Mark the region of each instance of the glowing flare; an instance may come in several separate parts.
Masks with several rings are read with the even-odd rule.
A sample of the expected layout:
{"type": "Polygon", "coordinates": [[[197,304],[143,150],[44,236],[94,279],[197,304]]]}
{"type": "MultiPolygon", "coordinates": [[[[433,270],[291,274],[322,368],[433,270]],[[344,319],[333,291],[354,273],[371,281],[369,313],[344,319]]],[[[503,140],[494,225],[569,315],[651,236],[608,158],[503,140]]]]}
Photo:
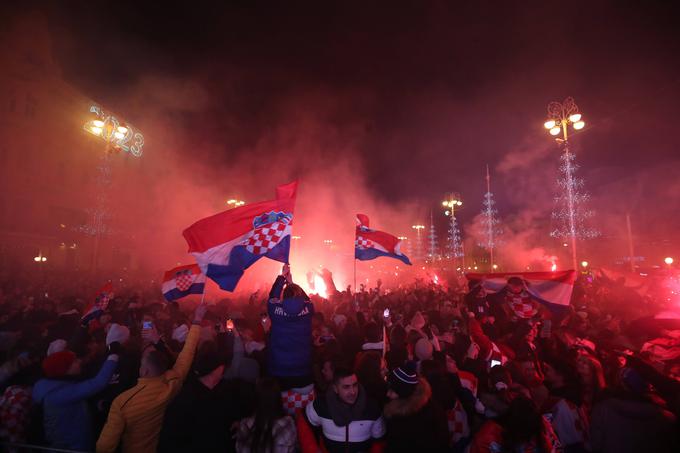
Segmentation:
{"type": "Polygon", "coordinates": [[[102,132],[102,128],[100,127],[94,126],[90,128],[91,133],[92,133],[95,135],[100,135],[102,132]]]}
{"type": "Polygon", "coordinates": [[[582,129],[585,125],[585,122],[583,121],[578,121],[573,124],[574,129],[578,130],[582,129]]]}
{"type": "Polygon", "coordinates": [[[551,271],[554,272],[557,270],[557,266],[554,262],[551,267],[551,271]]]}
{"type": "Polygon", "coordinates": [[[549,120],[544,123],[544,127],[547,129],[551,129],[555,127],[556,124],[555,120],[549,120]]]}
{"type": "Polygon", "coordinates": [[[322,277],[320,275],[316,274],[315,276],[314,274],[314,287],[318,295],[324,298],[328,297],[326,284],[322,277]]]}
{"type": "Polygon", "coordinates": [[[96,120],[92,121],[93,126],[100,128],[103,128],[104,124],[104,122],[100,120],[96,120]]]}
{"type": "Polygon", "coordinates": [[[561,129],[557,126],[554,127],[550,129],[550,134],[554,136],[555,136],[559,134],[561,129]]]}
{"type": "Polygon", "coordinates": [[[116,130],[122,134],[126,134],[128,132],[128,128],[123,126],[119,126],[116,130]]]}
{"type": "Polygon", "coordinates": [[[674,260],[672,257],[666,257],[664,260],[665,263],[670,266],[671,265],[673,264],[674,260]]]}
{"type": "Polygon", "coordinates": [[[576,113],[569,116],[569,120],[574,123],[579,122],[581,119],[582,115],[580,113],[576,113]]]}

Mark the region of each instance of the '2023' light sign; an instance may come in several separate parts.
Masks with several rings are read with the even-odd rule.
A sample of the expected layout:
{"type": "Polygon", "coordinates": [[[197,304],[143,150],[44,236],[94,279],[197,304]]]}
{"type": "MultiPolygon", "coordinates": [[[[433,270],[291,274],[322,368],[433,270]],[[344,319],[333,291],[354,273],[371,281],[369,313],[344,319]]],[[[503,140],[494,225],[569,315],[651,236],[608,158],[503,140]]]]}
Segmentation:
{"type": "Polygon", "coordinates": [[[114,116],[105,112],[99,105],[91,105],[90,112],[96,115],[98,121],[102,123],[100,135],[104,140],[113,144],[118,148],[124,151],[128,152],[137,157],[141,156],[143,152],[144,141],[144,137],[142,133],[136,130],[129,124],[121,124],[119,120],[114,116]]]}

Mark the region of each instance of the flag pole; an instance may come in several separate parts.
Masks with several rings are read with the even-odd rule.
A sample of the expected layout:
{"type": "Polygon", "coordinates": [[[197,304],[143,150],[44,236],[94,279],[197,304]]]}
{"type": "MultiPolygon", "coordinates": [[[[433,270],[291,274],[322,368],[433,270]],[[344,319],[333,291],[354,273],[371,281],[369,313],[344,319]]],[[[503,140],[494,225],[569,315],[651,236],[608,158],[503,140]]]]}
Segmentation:
{"type": "Polygon", "coordinates": [[[205,304],[204,303],[205,296],[207,288],[207,279],[206,277],[206,281],[204,285],[204,289],[202,293],[200,304],[201,305],[205,304]]]}
{"type": "Polygon", "coordinates": [[[357,263],[356,256],[353,261],[354,261],[353,283],[354,298],[356,302],[357,287],[356,286],[356,261],[357,263]]]}

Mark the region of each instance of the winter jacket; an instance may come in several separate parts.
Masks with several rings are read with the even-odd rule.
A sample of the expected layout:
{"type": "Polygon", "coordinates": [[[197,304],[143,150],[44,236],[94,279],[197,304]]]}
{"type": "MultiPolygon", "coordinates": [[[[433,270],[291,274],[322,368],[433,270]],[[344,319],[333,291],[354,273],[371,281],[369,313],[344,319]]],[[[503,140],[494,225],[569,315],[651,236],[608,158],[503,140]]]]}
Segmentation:
{"type": "Polygon", "coordinates": [[[432,400],[432,393],[430,385],[422,377],[418,383],[413,394],[406,398],[395,399],[386,404],[384,411],[387,429],[386,442],[386,452],[411,452],[422,451],[432,452],[447,451],[449,437],[446,414],[442,408],[432,400]]]}
{"type": "Polygon", "coordinates": [[[226,381],[222,381],[212,389],[205,386],[198,378],[190,376],[175,400],[168,407],[165,416],[157,452],[179,452],[198,451],[207,453],[212,452],[227,452],[234,451],[234,443],[228,428],[235,422],[239,420],[238,405],[235,401],[236,395],[232,394],[226,381]]]}
{"type": "Polygon", "coordinates": [[[33,401],[43,405],[44,429],[46,439],[51,447],[78,450],[92,450],[95,442],[93,431],[91,415],[88,408],[87,399],[102,391],[108,384],[117,366],[117,356],[109,356],[93,379],[78,381],[47,379],[41,379],[35,385],[33,391],[33,401]]]}
{"type": "Polygon", "coordinates": [[[674,439],[673,426],[676,420],[672,414],[659,406],[647,401],[612,397],[596,404],[593,409],[591,417],[591,444],[593,452],[612,453],[640,452],[645,451],[660,453],[675,451],[673,443],[674,439]]]}
{"type": "Polygon", "coordinates": [[[385,424],[378,404],[367,397],[364,389],[360,387],[360,393],[354,406],[348,406],[339,399],[332,388],[323,395],[315,399],[313,403],[307,405],[305,409],[308,421],[314,426],[322,426],[324,444],[329,453],[348,453],[368,451],[374,439],[379,439],[385,435],[385,424]]]}
{"type": "Polygon", "coordinates": [[[139,453],[156,451],[160,431],[162,426],[165,410],[171,399],[178,394],[188,373],[192,363],[199,338],[201,328],[197,325],[192,325],[183,348],[177,359],[173,368],[167,371],[163,375],[153,378],[140,378],[136,386],[120,395],[113,401],[107,421],[97,443],[97,452],[115,452],[122,440],[122,451],[139,453]]]}
{"type": "MultiPolygon", "coordinates": [[[[284,416],[273,422],[272,431],[272,445],[265,450],[264,453],[292,453],[296,451],[297,435],[296,424],[292,417],[288,416],[284,416]]],[[[251,448],[251,437],[256,417],[252,416],[241,421],[236,436],[236,451],[239,453],[255,453],[251,448]]]]}
{"type": "Polygon", "coordinates": [[[280,295],[285,282],[285,277],[279,276],[275,282],[270,293],[270,299],[268,305],[268,313],[271,320],[271,325],[268,360],[269,374],[278,377],[288,377],[311,376],[312,372],[312,316],[314,312],[314,307],[307,296],[287,298],[280,301],[280,295]]]}
{"type": "Polygon", "coordinates": [[[493,420],[488,420],[474,436],[473,441],[469,448],[470,453],[495,453],[502,452],[525,453],[557,453],[562,451],[556,436],[547,420],[543,419],[545,431],[544,435],[537,439],[512,447],[503,446],[503,437],[504,433],[503,428],[500,424],[493,420]]]}

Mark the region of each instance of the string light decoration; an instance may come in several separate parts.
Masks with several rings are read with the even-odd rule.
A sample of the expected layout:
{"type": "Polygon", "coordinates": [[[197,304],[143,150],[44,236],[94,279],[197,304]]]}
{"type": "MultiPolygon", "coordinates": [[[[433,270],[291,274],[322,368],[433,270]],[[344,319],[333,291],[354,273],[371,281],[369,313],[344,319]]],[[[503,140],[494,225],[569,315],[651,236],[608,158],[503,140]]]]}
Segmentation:
{"type": "Polygon", "coordinates": [[[144,141],[144,136],[140,131],[133,128],[129,123],[123,122],[113,115],[104,111],[99,105],[92,105],[89,110],[90,113],[94,114],[94,118],[86,122],[83,127],[85,131],[102,139],[109,145],[118,150],[122,150],[131,154],[136,157],[140,157],[143,153],[144,141]]]}
{"type": "Polygon", "coordinates": [[[431,211],[431,219],[430,232],[428,236],[429,240],[429,251],[428,256],[432,262],[437,258],[437,236],[435,226],[433,220],[433,215],[431,211]]]}
{"type": "Polygon", "coordinates": [[[463,257],[464,253],[462,247],[462,241],[460,232],[455,214],[456,209],[461,209],[463,203],[460,199],[460,194],[451,194],[448,199],[443,201],[442,204],[446,209],[444,214],[449,217],[449,224],[447,232],[448,256],[454,260],[463,257]]]}
{"type": "Polygon", "coordinates": [[[110,162],[110,153],[106,152],[100,158],[100,162],[96,168],[97,172],[95,183],[97,188],[96,195],[95,207],[86,210],[90,219],[88,223],[77,228],[78,231],[84,234],[95,237],[110,236],[113,232],[109,224],[112,217],[108,209],[108,201],[110,189],[112,182],[112,172],[110,162]]]}
{"type": "Polygon", "coordinates": [[[551,102],[548,106],[548,120],[544,123],[544,127],[549,130],[550,134],[556,137],[556,142],[564,149],[561,156],[560,175],[556,184],[560,190],[554,199],[555,203],[555,208],[552,214],[554,225],[550,235],[556,238],[567,239],[571,241],[573,269],[577,269],[576,239],[589,239],[599,236],[599,231],[588,226],[588,220],[594,216],[594,212],[586,207],[589,197],[584,188],[584,180],[575,176],[579,167],[575,160],[575,155],[569,150],[568,133],[568,125],[572,125],[575,130],[581,130],[585,125],[582,116],[573,98],[569,97],[563,102],[551,102]],[[556,136],[562,134],[562,138],[556,136]]]}
{"type": "Polygon", "coordinates": [[[494,258],[495,248],[503,242],[499,238],[503,232],[499,226],[500,222],[497,217],[498,212],[495,206],[495,201],[492,193],[490,189],[490,175],[488,165],[486,166],[486,176],[487,190],[484,197],[482,212],[482,224],[484,228],[484,240],[478,245],[489,252],[490,258],[489,264],[492,269],[496,269],[494,258]]]}

